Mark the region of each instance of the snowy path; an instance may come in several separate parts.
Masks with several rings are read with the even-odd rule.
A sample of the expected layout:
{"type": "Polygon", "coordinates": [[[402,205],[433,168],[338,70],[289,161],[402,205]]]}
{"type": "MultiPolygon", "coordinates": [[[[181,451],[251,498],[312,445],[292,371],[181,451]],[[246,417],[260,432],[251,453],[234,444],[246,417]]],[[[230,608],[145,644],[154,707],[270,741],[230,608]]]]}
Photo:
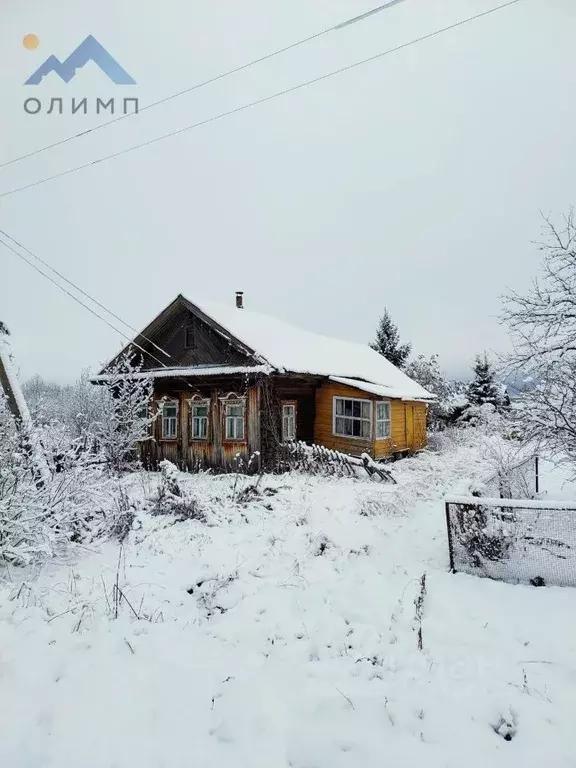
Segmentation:
{"type": "Polygon", "coordinates": [[[120,547],[106,542],[67,566],[53,567],[34,584],[9,586],[0,597],[0,765],[12,768],[175,768],[315,768],[448,767],[576,765],[576,741],[572,721],[576,687],[576,590],[554,588],[536,589],[447,574],[443,511],[440,499],[407,503],[406,514],[390,513],[389,488],[346,480],[307,480],[299,477],[265,478],[271,493],[242,506],[230,503],[231,478],[188,478],[207,508],[208,524],[140,515],[123,551],[119,583],[131,604],[122,601],[118,620],[110,617],[120,547]],[[424,571],[427,575],[422,624],[423,650],[418,650],[414,603],[424,571]]]}

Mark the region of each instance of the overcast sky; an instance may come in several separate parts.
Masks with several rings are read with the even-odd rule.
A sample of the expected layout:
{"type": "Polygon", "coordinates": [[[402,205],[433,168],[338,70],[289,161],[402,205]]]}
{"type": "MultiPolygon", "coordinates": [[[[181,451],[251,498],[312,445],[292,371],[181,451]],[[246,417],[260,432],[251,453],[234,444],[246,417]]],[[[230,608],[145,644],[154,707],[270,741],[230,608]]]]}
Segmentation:
{"type": "MultiPolygon", "coordinates": [[[[0,198],[0,226],[139,329],[178,293],[232,303],[235,289],[245,290],[245,305],[310,329],[358,342],[368,342],[385,305],[416,352],[437,353],[446,372],[461,376],[477,351],[506,349],[506,334],[498,325],[499,296],[507,286],[525,289],[539,264],[540,210],[561,214],[575,203],[576,153],[576,3],[572,0],[524,0],[515,6],[312,86],[124,156],[16,194],[0,198]]],[[[98,124],[94,100],[137,96],[142,106],[377,6],[375,0],[100,0],[0,0],[0,163],[98,124]],[[51,53],[63,60],[89,34],[93,34],[137,81],[137,86],[114,86],[94,64],[86,65],[67,86],[53,72],[37,87],[22,84],[51,53]],[[68,115],[24,114],[23,100],[64,97],[68,115]],[[90,97],[91,115],[68,114],[71,97],[90,97]],[[28,33],[39,35],[39,48],[26,51],[21,40],[28,33]]],[[[381,13],[169,103],[1,170],[0,193],[206,118],[400,44],[498,4],[498,0],[406,0],[381,13]]],[[[0,317],[10,326],[23,378],[36,373],[65,383],[113,355],[123,339],[0,245],[0,317]]]]}

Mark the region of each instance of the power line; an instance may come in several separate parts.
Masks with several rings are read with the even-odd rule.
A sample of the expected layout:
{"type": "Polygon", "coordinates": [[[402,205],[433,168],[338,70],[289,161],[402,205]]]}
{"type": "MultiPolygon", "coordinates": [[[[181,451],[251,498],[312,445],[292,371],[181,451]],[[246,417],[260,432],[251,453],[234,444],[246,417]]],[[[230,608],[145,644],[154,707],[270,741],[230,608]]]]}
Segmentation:
{"type": "Polygon", "coordinates": [[[521,0],[510,0],[505,3],[407,42],[393,48],[328,73],[224,112],[188,126],[172,131],[168,133],[84,164],[47,177],[1,194],[0,199],[40,185],[123,155],[208,124],[304,88],[376,60],[447,32],[521,2],[521,0]]]}
{"type": "MultiPolygon", "coordinates": [[[[0,237],[0,244],[2,244],[67,295],[123,337],[131,344],[158,363],[164,368],[169,369],[168,365],[145,349],[101,315],[65,288],[52,278],[0,237]]],[[[134,330],[131,326],[73,283],[62,275],[49,264],[9,235],[5,231],[0,229],[0,232],[21,248],[50,269],[69,284],[78,290],[89,299],[121,322],[136,333],[140,337],[152,344],[164,354],[176,363],[179,361],[144,335],[134,330]]],[[[194,378],[208,385],[213,386],[206,378],[197,374],[193,374],[194,378]]],[[[180,375],[175,375],[174,378],[183,382],[188,387],[193,389],[192,384],[180,375]]]]}
{"type": "Polygon", "coordinates": [[[68,278],[39,256],[34,253],[24,245],[0,228],[0,233],[39,262],[49,269],[61,279],[108,314],[120,322],[136,334],[140,336],[151,344],[159,351],[169,358],[173,357],[150,339],[145,336],[111,310],[101,303],[75,283],[68,278]]]}
{"type": "Polygon", "coordinates": [[[7,242],[0,238],[0,244],[2,244],[39,273],[79,304],[105,323],[112,329],[122,336],[144,353],[160,364],[162,366],[167,368],[168,366],[134,341],[122,331],[111,323],[105,318],[61,285],[49,275],[44,272],[31,261],[20,253],[7,242]]]}
{"type": "MultiPolygon", "coordinates": [[[[404,1],[405,0],[388,0],[390,1],[365,13],[309,36],[270,53],[255,59],[194,85],[149,104],[139,109],[139,114],[145,111],[161,105],[186,94],[209,85],[294,49],[326,35],[331,32],[340,30],[404,1]]],[[[0,164],[0,169],[29,158],[94,132],[118,122],[128,117],[132,117],[136,113],[127,113],[99,125],[93,127],[0,164]]]]}

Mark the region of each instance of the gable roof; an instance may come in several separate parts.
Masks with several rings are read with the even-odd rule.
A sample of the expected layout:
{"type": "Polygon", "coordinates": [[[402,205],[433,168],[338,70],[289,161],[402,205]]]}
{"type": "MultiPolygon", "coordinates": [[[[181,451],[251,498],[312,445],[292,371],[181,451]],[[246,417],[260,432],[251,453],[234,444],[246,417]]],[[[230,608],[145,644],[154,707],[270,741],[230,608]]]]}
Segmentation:
{"type": "MultiPolygon", "coordinates": [[[[182,305],[206,323],[254,362],[253,366],[232,367],[215,365],[208,368],[202,365],[189,367],[169,366],[148,371],[156,377],[167,377],[171,375],[202,375],[257,371],[269,373],[274,371],[326,376],[343,384],[382,396],[410,400],[433,401],[435,397],[368,345],[345,341],[303,330],[276,318],[252,311],[205,300],[190,300],[180,293],[134,340],[149,339],[177,305],[182,305]]],[[[106,379],[106,370],[123,352],[113,358],[93,380],[98,381],[106,379]]]]}
{"type": "Polygon", "coordinates": [[[344,378],[350,386],[358,386],[358,379],[379,386],[376,394],[389,397],[420,400],[434,400],[435,397],[382,356],[367,345],[340,340],[301,329],[278,319],[249,310],[223,305],[210,301],[185,299],[188,303],[210,318],[234,339],[252,350],[260,362],[265,363],[280,371],[344,378]]]}

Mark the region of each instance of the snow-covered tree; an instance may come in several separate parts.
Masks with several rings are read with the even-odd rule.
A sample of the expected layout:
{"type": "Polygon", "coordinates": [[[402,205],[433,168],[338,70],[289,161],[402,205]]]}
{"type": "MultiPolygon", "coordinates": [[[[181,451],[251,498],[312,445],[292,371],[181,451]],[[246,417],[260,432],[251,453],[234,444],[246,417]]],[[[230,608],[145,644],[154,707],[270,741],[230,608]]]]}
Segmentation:
{"type": "Polygon", "coordinates": [[[411,351],[411,343],[401,343],[398,328],[393,322],[387,309],[385,309],[384,313],[380,319],[377,327],[375,340],[370,345],[370,347],[381,354],[392,363],[399,368],[404,368],[411,351]]]}
{"type": "Polygon", "coordinates": [[[441,372],[437,355],[432,355],[428,358],[423,355],[418,355],[415,359],[409,362],[405,369],[406,374],[423,386],[426,390],[435,395],[437,399],[429,406],[428,417],[429,427],[433,430],[441,429],[445,425],[450,413],[454,390],[451,384],[441,372]]]}
{"type": "Polygon", "coordinates": [[[541,444],[559,459],[567,458],[576,463],[576,400],[574,383],[576,379],[576,223],[573,209],[564,219],[561,227],[557,227],[550,219],[546,219],[546,240],[540,245],[543,253],[542,273],[525,295],[513,292],[504,296],[503,322],[508,326],[513,344],[513,351],[508,360],[508,370],[530,376],[537,385],[521,395],[516,411],[525,436],[541,444]]]}
{"type": "Polygon", "coordinates": [[[495,410],[500,410],[503,406],[503,393],[501,385],[495,379],[495,372],[485,353],[477,356],[473,367],[474,375],[474,379],[470,382],[467,393],[469,403],[473,406],[482,406],[488,404],[493,405],[495,410]]]}
{"type": "Polygon", "coordinates": [[[134,458],[134,454],[138,441],[146,438],[149,426],[154,419],[150,407],[153,388],[152,378],[141,371],[141,364],[135,363],[135,355],[129,351],[119,358],[107,371],[101,416],[92,426],[91,431],[110,466],[117,471],[121,469],[134,458]]]}

